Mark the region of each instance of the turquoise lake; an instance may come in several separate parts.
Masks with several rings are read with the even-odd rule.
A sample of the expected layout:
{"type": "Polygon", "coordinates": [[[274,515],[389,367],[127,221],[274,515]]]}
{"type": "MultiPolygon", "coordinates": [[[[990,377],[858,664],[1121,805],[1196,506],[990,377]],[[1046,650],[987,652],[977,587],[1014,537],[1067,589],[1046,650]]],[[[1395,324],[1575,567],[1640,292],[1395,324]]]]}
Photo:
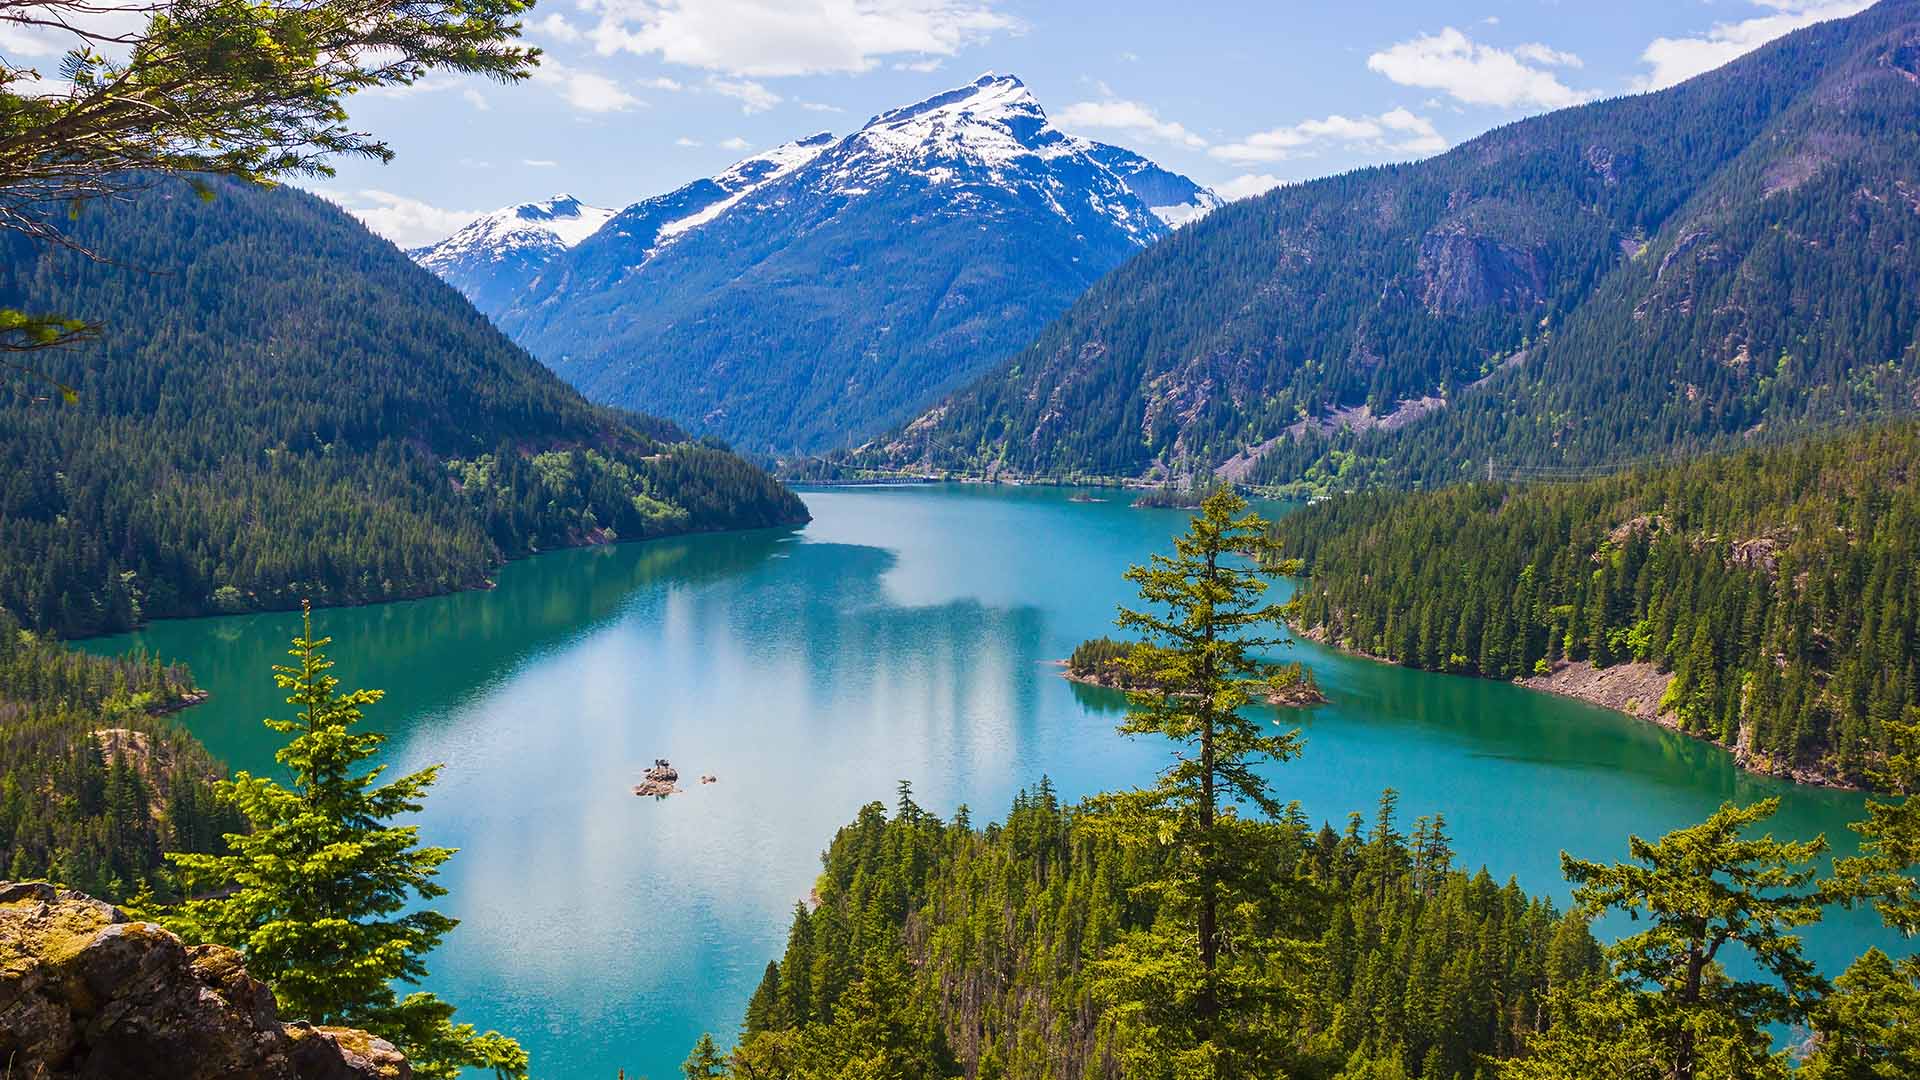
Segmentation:
{"type": "MultiPolygon", "coordinates": [[[[1084,638],[1106,632],[1129,590],[1120,575],[1184,528],[1184,513],[1069,501],[1070,490],[947,485],[803,491],[816,520],[802,530],[720,535],[554,553],[506,566],[492,591],[318,614],[344,682],[388,691],[369,719],[391,735],[388,759],[400,769],[446,764],[421,823],[426,840],[462,849],[442,878],[452,893],[439,906],[463,922],[433,959],[431,987],[459,1005],[461,1019],[516,1035],[533,1054],[534,1076],[556,1080],[668,1079],[702,1030],[729,1040],[766,962],[779,954],[792,905],[809,892],[824,845],[864,802],[892,800],[896,780],[911,779],[919,803],[944,817],[965,802],[978,822],[1001,817],[1015,792],[1047,775],[1066,798],[1149,781],[1169,747],[1114,735],[1121,697],[1065,682],[1051,664],[1084,638]],[[662,801],[634,797],[632,787],[656,756],[673,760],[687,792],[662,801]]],[[[1724,751],[1597,708],[1501,683],[1422,673],[1334,654],[1303,641],[1291,652],[1312,665],[1332,703],[1282,718],[1304,729],[1306,755],[1274,771],[1281,794],[1338,827],[1390,785],[1401,792],[1404,818],[1442,811],[1464,862],[1564,898],[1558,852],[1623,858],[1629,833],[1651,836],[1703,818],[1723,801],[1782,796],[1776,835],[1824,834],[1845,853],[1864,797],[1740,774],[1724,751]]],[[[85,643],[96,652],[139,646],[188,663],[214,698],[180,717],[230,767],[268,772],[276,742],[259,720],[286,711],[269,677],[299,619],[282,613],[159,623],[137,634],[85,643]]],[[[1811,952],[1831,974],[1869,944],[1905,951],[1871,914],[1837,912],[1807,933],[1811,952]]]]}

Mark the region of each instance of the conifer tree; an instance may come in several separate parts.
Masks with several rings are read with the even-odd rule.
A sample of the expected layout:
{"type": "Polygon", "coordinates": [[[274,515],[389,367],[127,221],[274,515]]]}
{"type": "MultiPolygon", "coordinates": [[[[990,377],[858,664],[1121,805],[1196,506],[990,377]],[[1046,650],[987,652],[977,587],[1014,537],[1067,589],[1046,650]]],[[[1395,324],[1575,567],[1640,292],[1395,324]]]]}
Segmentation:
{"type": "Polygon", "coordinates": [[[303,629],[289,650],[296,663],[274,666],[274,678],[297,711],[292,719],[266,719],[268,728],[293,738],[274,755],[292,774],[292,786],[242,772],[221,786],[246,819],[249,831],[228,836],[230,854],[173,854],[191,898],[164,920],[187,940],[219,942],[244,952],[250,972],[270,984],[283,1014],[320,1023],[363,1028],[394,1041],[407,1055],[416,1076],[452,1080],[465,1068],[488,1068],[501,1077],[525,1077],[528,1057],[513,1039],[452,1022],[453,1007],[427,991],[398,996],[394,982],[417,983],[426,975],[425,957],[458,922],[444,914],[416,906],[446,894],[433,879],[454,850],[420,845],[417,826],[391,824],[397,816],[418,812],[437,774],[437,765],[381,784],[385,765],[368,765],[386,737],[359,728],[365,707],[381,700],[381,690],[342,690],[324,651],[332,639],[314,637],[310,609],[303,608],[303,629]]]}
{"type": "MultiPolygon", "coordinates": [[[[1241,712],[1269,677],[1256,654],[1291,642],[1264,630],[1278,622],[1281,609],[1262,600],[1275,555],[1268,524],[1228,488],[1208,496],[1170,556],[1155,554],[1148,565],[1131,567],[1124,576],[1138,587],[1142,609],[1121,608],[1116,624],[1142,639],[1121,661],[1129,677],[1131,709],[1119,729],[1125,735],[1162,735],[1181,747],[1154,788],[1115,803],[1153,838],[1176,852],[1165,886],[1170,904],[1186,925],[1134,935],[1101,964],[1106,994],[1120,1002],[1123,1020],[1134,1025],[1143,1059],[1132,1064],[1192,1075],[1245,1075],[1268,1057],[1252,1020],[1276,989],[1272,981],[1221,959],[1230,942],[1221,921],[1243,885],[1245,836],[1236,809],[1242,804],[1271,819],[1283,810],[1256,766],[1288,759],[1299,753],[1298,732],[1271,732],[1267,721],[1241,712]]],[[[1242,938],[1235,943],[1250,966],[1271,943],[1242,938]]]]}
{"type": "Polygon", "coordinates": [[[1642,1075],[1670,1080],[1733,1080],[1784,1075],[1785,1062],[1773,1052],[1767,1025],[1804,1019],[1825,988],[1792,929],[1820,920],[1822,901],[1810,863],[1826,850],[1824,838],[1795,843],[1742,835],[1777,811],[1778,798],[1742,807],[1728,803],[1701,824],[1671,832],[1656,842],[1630,837],[1631,862],[1603,864],[1562,855],[1563,872],[1574,883],[1577,908],[1590,918],[1612,908],[1653,925],[1610,946],[1605,954],[1617,979],[1560,997],[1564,1018],[1535,1046],[1536,1058],[1509,1067],[1511,1077],[1610,1077],[1642,1075]],[[1771,981],[1734,979],[1719,963],[1720,952],[1730,944],[1742,949],[1771,981]]]}
{"type": "Polygon", "coordinates": [[[682,1072],[686,1080],[718,1080],[727,1076],[726,1061],[710,1033],[702,1033],[682,1067],[682,1072]]]}
{"type": "MultiPolygon", "coordinates": [[[[1920,1076],[1920,955],[1910,954],[1897,961],[1872,947],[1835,980],[1835,991],[1816,1010],[1814,1026],[1819,1036],[1817,1049],[1807,1062],[1806,1075],[1813,1080],[1920,1076]]],[[[1834,877],[1824,885],[1828,898],[1844,904],[1873,903],[1888,927],[1910,940],[1920,928],[1920,797],[1920,709],[1910,709],[1906,721],[1888,721],[1896,746],[1875,778],[1886,789],[1907,794],[1901,802],[1869,801],[1867,820],[1851,826],[1864,837],[1860,856],[1839,860],[1834,877]]]]}

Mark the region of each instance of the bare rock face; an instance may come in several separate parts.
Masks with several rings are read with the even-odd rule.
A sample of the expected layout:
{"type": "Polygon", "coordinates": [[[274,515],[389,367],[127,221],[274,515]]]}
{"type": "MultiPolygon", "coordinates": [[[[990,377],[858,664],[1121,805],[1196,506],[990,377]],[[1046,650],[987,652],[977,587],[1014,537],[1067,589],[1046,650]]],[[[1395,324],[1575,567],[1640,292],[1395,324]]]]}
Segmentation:
{"type": "Polygon", "coordinates": [[[1428,233],[1421,241],[1419,268],[1422,302],[1433,314],[1461,314],[1495,306],[1516,310],[1541,301],[1547,289],[1545,268],[1541,255],[1487,235],[1478,235],[1458,226],[1428,233]]]}
{"type": "Polygon", "coordinates": [[[279,1022],[272,991],[245,971],[239,953],[217,945],[189,945],[157,924],[128,921],[118,909],[88,896],[42,883],[0,883],[0,1062],[10,1062],[15,1075],[63,1080],[411,1080],[411,1070],[397,1048],[364,1032],[279,1022]]]}

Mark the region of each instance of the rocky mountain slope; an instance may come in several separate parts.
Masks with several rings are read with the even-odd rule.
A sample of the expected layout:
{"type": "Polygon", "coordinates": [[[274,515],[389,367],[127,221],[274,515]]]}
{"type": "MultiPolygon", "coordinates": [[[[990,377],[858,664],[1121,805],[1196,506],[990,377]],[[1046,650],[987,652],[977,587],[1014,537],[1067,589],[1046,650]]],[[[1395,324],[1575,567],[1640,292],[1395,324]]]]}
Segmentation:
{"type": "Polygon", "coordinates": [[[87,896],[41,883],[0,883],[0,1059],[7,1075],[40,1080],[233,1080],[409,1080],[413,1071],[393,1045],[363,1031],[281,1022],[271,990],[247,974],[239,953],[218,945],[189,946],[157,924],[129,921],[118,909],[87,896]]]}
{"type": "Polygon", "coordinates": [[[484,312],[495,313],[518,296],[549,262],[593,233],[615,214],[614,210],[589,206],[564,193],[546,200],[509,206],[483,216],[437,244],[409,251],[410,256],[453,286],[484,312]]]}
{"type": "Polygon", "coordinates": [[[1430,160],[1330,177],[1229,206],[1118,269],[1003,365],[849,459],[856,464],[1014,473],[1199,473],[1344,486],[1366,479],[1438,482],[1481,471],[1486,464],[1581,466],[1914,408],[1920,299],[1920,2],[1888,0],[1857,16],[1808,28],[1669,90],[1570,109],[1505,126],[1430,160]]]}
{"type": "Polygon", "coordinates": [[[1129,151],[1081,139],[1058,129],[1018,78],[989,74],[967,85],[879,115],[845,139],[819,134],[742,162],[720,175],[627,208],[575,248],[552,260],[516,301],[494,314],[504,329],[592,398],[649,409],[752,449],[781,452],[833,447],[874,432],[1005,356],[1105,272],[1220,203],[1213,194],[1129,151]]]}

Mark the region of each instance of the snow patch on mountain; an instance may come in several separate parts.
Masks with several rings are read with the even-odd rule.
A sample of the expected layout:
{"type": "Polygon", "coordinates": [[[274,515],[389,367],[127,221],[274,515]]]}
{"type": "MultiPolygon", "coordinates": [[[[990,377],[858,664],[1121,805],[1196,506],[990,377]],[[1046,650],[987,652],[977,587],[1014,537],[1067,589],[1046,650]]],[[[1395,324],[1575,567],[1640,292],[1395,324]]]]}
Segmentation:
{"type": "Polygon", "coordinates": [[[803,139],[787,143],[767,152],[738,162],[711,179],[720,188],[730,194],[703,207],[693,214],[659,225],[655,235],[658,243],[667,243],[688,231],[713,220],[761,187],[791,173],[814,160],[835,139],[830,132],[821,132],[803,139]]]}
{"type": "Polygon", "coordinates": [[[494,211],[468,224],[444,241],[413,252],[416,261],[437,273],[474,260],[498,262],[529,249],[568,249],[578,245],[614,216],[615,210],[587,205],[573,196],[564,194],[543,201],[518,204],[494,211]]]}

